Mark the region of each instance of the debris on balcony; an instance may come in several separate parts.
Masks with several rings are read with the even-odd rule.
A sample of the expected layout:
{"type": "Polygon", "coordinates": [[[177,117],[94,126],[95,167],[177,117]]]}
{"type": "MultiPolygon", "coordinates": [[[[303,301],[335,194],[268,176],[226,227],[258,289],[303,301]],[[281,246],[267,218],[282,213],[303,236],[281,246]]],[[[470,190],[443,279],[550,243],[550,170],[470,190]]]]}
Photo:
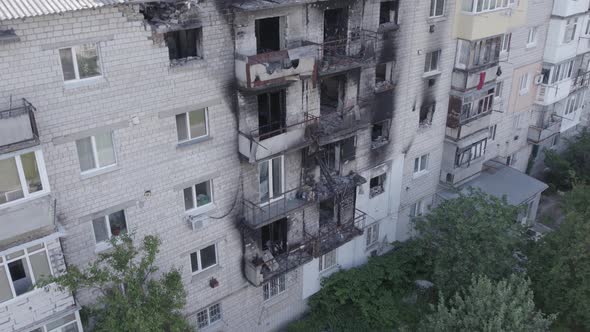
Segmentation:
{"type": "Polygon", "coordinates": [[[353,191],[357,188],[356,187],[367,182],[367,180],[359,174],[353,172],[347,176],[337,175],[331,175],[329,179],[324,178],[323,180],[316,183],[314,191],[316,192],[316,198],[320,201],[328,199],[333,197],[336,195],[342,195],[348,192],[353,191]]]}
{"type": "Polygon", "coordinates": [[[148,2],[141,5],[141,12],[149,24],[158,32],[163,32],[186,29],[198,25],[200,26],[200,21],[198,17],[198,12],[200,0],[173,0],[171,1],[161,1],[148,2]]]}

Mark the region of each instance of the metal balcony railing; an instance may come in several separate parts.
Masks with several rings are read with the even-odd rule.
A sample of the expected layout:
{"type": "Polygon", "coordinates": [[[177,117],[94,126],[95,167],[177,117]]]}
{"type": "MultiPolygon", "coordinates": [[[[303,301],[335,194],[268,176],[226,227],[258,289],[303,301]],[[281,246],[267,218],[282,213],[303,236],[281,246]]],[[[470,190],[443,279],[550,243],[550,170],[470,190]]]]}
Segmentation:
{"type": "Polygon", "coordinates": [[[356,237],[363,234],[363,230],[365,226],[367,214],[362,211],[355,208],[353,216],[342,222],[330,221],[325,225],[320,227],[316,235],[307,234],[308,237],[313,238],[314,241],[313,252],[314,257],[319,257],[337,248],[350,241],[356,237]]]}
{"type": "Polygon", "coordinates": [[[377,38],[377,33],[372,31],[362,30],[360,32],[354,33],[349,37],[345,39],[332,40],[324,42],[320,47],[320,56],[321,62],[319,70],[321,74],[328,74],[340,72],[361,67],[362,65],[375,59],[375,50],[377,38]]]}
{"type": "Polygon", "coordinates": [[[315,117],[310,117],[304,114],[304,120],[288,125],[283,122],[278,121],[267,125],[261,126],[249,132],[249,137],[258,141],[261,141],[282,134],[291,130],[300,129],[306,129],[318,123],[319,119],[315,117]]]}
{"type": "Polygon", "coordinates": [[[290,213],[303,207],[310,203],[306,198],[301,186],[266,200],[257,202],[253,202],[245,199],[243,201],[243,215],[244,221],[250,228],[255,229],[259,228],[286,216],[290,213]]]}
{"type": "MultiPolygon", "coordinates": [[[[312,136],[315,140],[320,140],[322,145],[330,141],[334,141],[349,135],[366,126],[370,125],[370,118],[365,110],[360,108],[356,105],[352,105],[346,108],[340,109],[336,109],[327,105],[321,105],[321,114],[316,125],[311,125],[308,134],[312,136]]],[[[312,115],[306,114],[307,118],[316,117],[312,115]]]]}
{"type": "Polygon", "coordinates": [[[590,71],[586,71],[588,72],[582,72],[577,75],[572,82],[571,91],[570,93],[586,87],[590,86],[590,71]]]}
{"type": "Polygon", "coordinates": [[[32,104],[23,98],[18,106],[10,106],[8,110],[0,111],[0,153],[5,153],[22,149],[39,144],[39,135],[34,113],[36,110],[32,104]]]}

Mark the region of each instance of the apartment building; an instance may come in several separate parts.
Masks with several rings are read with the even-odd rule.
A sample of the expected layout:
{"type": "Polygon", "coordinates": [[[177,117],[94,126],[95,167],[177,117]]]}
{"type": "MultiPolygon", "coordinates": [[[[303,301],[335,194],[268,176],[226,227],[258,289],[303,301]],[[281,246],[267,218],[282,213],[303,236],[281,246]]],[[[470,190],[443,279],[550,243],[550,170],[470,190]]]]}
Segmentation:
{"type": "Polygon", "coordinates": [[[163,242],[156,263],[161,270],[180,269],[187,294],[186,317],[203,331],[272,331],[305,313],[307,299],[319,290],[321,279],[340,269],[362,265],[371,256],[388,252],[394,240],[404,241],[412,235],[410,219],[471,186],[499,196],[507,193],[510,203],[531,207],[522,219],[532,223],[539,197],[545,185],[525,175],[538,113],[542,84],[535,83],[547,64],[545,36],[555,18],[552,0],[457,1],[449,0],[262,0],[216,1],[46,0],[44,6],[33,0],[0,0],[0,331],[82,331],[78,310],[97,296],[91,291],[69,294],[53,287],[38,289],[33,286],[44,275],[64,273],[67,265],[83,266],[109,247],[108,240],[122,233],[157,234],[163,242]]]}

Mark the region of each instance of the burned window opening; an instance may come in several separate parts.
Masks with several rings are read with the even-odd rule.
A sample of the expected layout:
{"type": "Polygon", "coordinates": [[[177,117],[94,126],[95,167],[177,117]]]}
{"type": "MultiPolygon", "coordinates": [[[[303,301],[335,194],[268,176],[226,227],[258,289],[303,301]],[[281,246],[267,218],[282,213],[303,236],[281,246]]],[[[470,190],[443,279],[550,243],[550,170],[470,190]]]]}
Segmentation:
{"type": "Polygon", "coordinates": [[[271,18],[257,19],[255,22],[255,29],[257,48],[257,54],[270,52],[277,51],[281,50],[282,46],[282,25],[283,17],[269,17],[271,18]]]}
{"type": "Polygon", "coordinates": [[[433,117],[436,107],[436,103],[432,103],[421,107],[420,112],[419,125],[422,127],[426,127],[431,125],[432,123],[433,117]]]}
{"type": "Polygon", "coordinates": [[[281,91],[266,93],[258,95],[258,110],[259,132],[260,140],[262,140],[284,133],[286,125],[286,102],[285,100],[286,96],[285,90],[279,90],[281,91]]]}
{"type": "Polygon", "coordinates": [[[326,114],[333,113],[341,109],[344,104],[345,95],[346,75],[339,75],[326,78],[321,81],[321,86],[320,101],[321,107],[320,112],[326,114]]]}
{"type": "Polygon", "coordinates": [[[346,40],[348,31],[348,8],[337,8],[333,9],[329,9],[324,11],[324,42],[343,41],[344,45],[346,44],[346,40]]]}
{"type": "Polygon", "coordinates": [[[378,176],[374,177],[370,179],[370,190],[369,197],[372,198],[381,194],[384,193],[385,189],[386,174],[385,173],[378,176]]]}
{"type": "Polygon", "coordinates": [[[343,163],[354,160],[356,156],[356,138],[357,137],[353,136],[340,141],[340,152],[341,162],[343,163]]]}
{"type": "Polygon", "coordinates": [[[275,256],[279,255],[287,251],[288,237],[287,238],[288,230],[288,222],[287,218],[283,218],[261,228],[261,247],[263,251],[268,250],[275,256]]]}
{"type": "Polygon", "coordinates": [[[376,71],[375,75],[376,83],[380,83],[389,80],[387,73],[387,63],[382,63],[384,64],[378,64],[376,67],[376,71]]]}
{"type": "Polygon", "coordinates": [[[165,33],[165,38],[169,53],[169,60],[177,60],[193,58],[202,58],[202,28],[173,31],[165,33]]]}
{"type": "Polygon", "coordinates": [[[398,24],[398,8],[399,4],[397,0],[393,1],[385,1],[380,3],[380,7],[379,24],[393,23],[398,24]]]}
{"type": "Polygon", "coordinates": [[[389,139],[389,129],[390,125],[389,120],[386,120],[373,124],[371,135],[372,143],[372,148],[376,148],[388,143],[389,139]]]}
{"type": "Polygon", "coordinates": [[[335,198],[331,198],[333,199],[329,199],[321,201],[319,205],[319,211],[320,217],[319,219],[320,223],[320,227],[324,227],[333,222],[337,216],[337,214],[335,202],[335,198]]]}

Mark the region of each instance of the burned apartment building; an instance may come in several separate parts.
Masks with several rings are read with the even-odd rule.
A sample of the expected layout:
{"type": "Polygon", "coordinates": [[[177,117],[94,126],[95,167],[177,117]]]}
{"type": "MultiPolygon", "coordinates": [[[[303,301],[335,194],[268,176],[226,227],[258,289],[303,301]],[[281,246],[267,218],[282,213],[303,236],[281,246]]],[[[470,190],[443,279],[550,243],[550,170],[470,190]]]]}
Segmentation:
{"type": "Polygon", "coordinates": [[[507,193],[512,204],[531,206],[523,220],[533,222],[539,195],[545,185],[525,175],[531,153],[534,157],[541,116],[548,106],[541,101],[556,78],[581,73],[566,93],[585,93],[583,55],[570,70],[548,55],[552,25],[563,20],[571,33],[570,16],[577,17],[572,40],[582,45],[589,1],[566,1],[573,11],[549,0],[501,0],[497,1],[447,0],[185,0],[171,1],[97,0],[46,0],[44,6],[33,0],[0,0],[0,331],[82,331],[79,309],[97,296],[91,291],[70,294],[50,286],[48,290],[34,288],[41,276],[62,274],[68,265],[84,266],[110,247],[107,240],[129,231],[137,238],[156,233],[163,242],[157,261],[160,270],[180,269],[188,296],[184,313],[200,331],[276,331],[305,312],[308,298],[321,288],[320,281],[335,271],[364,264],[370,256],[383,254],[412,235],[411,219],[470,186],[498,196],[507,193]]]}

